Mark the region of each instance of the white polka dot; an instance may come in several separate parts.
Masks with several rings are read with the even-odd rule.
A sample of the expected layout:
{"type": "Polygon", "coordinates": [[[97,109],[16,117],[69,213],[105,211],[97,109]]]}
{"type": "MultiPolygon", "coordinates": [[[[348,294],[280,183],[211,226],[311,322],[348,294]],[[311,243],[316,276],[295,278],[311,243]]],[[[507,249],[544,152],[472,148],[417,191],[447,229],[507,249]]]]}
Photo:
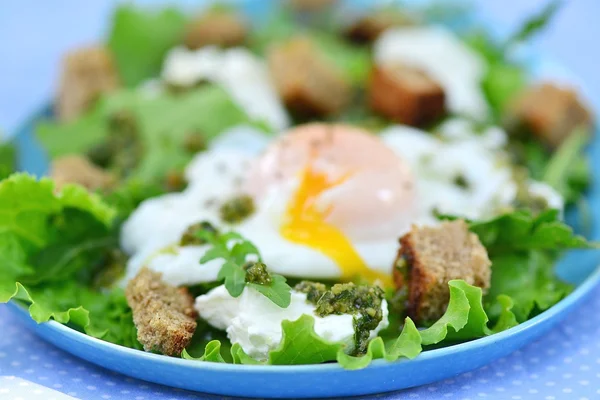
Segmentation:
{"type": "Polygon", "coordinates": [[[587,386],[589,383],[589,381],[585,380],[581,380],[580,379],[579,384],[583,386],[587,386]]]}
{"type": "Polygon", "coordinates": [[[45,368],[53,368],[53,364],[49,363],[47,363],[43,365],[45,368]]]}
{"type": "Polygon", "coordinates": [[[453,397],[454,395],[454,393],[450,392],[446,393],[445,392],[444,397],[453,397]]]}
{"type": "Polygon", "coordinates": [[[585,355],[589,354],[589,349],[585,348],[582,348],[579,352],[580,354],[585,355]]]}
{"type": "Polygon", "coordinates": [[[551,371],[555,371],[557,369],[556,366],[550,365],[551,366],[547,366],[546,369],[546,370],[551,371]]]}
{"type": "Polygon", "coordinates": [[[571,393],[572,391],[572,389],[570,388],[566,388],[562,389],[562,392],[565,393],[571,393]]]}
{"type": "Polygon", "coordinates": [[[17,367],[21,365],[20,362],[16,361],[12,361],[10,365],[14,367],[17,367]]]}
{"type": "Polygon", "coordinates": [[[496,376],[501,377],[505,376],[505,373],[503,372],[498,372],[497,371],[496,376]]]}
{"type": "Polygon", "coordinates": [[[487,397],[487,394],[482,392],[481,392],[477,394],[479,395],[477,396],[482,397],[487,397]]]}
{"type": "Polygon", "coordinates": [[[587,365],[581,365],[579,369],[582,371],[587,371],[591,368],[587,365]]]}
{"type": "Polygon", "coordinates": [[[518,380],[513,380],[512,383],[514,385],[521,385],[522,383],[522,381],[518,380]]]}
{"type": "Polygon", "coordinates": [[[499,392],[504,392],[505,390],[505,388],[503,387],[496,387],[495,390],[499,392]]]}
{"type": "Polygon", "coordinates": [[[86,387],[88,390],[92,391],[96,390],[96,387],[92,385],[90,385],[86,387]]]}
{"type": "Polygon", "coordinates": [[[120,393],[123,394],[128,394],[131,392],[128,390],[121,390],[120,393]]]}
{"type": "Polygon", "coordinates": [[[467,390],[471,388],[471,386],[469,385],[464,385],[460,387],[462,388],[460,389],[467,390]]]}
{"type": "Polygon", "coordinates": [[[537,394],[538,392],[538,390],[536,389],[529,389],[528,393],[533,394],[537,394]]]}
{"type": "Polygon", "coordinates": [[[75,382],[81,382],[81,378],[73,378],[72,381],[75,382]]]}
{"type": "Polygon", "coordinates": [[[540,377],[536,374],[531,374],[528,376],[532,379],[536,379],[540,377]]]}
{"type": "Polygon", "coordinates": [[[57,383],[52,386],[55,388],[62,388],[62,384],[57,383]]]}
{"type": "Polygon", "coordinates": [[[58,370],[58,374],[62,375],[66,375],[67,373],[68,372],[64,370],[60,370],[59,372],[58,370]]]}
{"type": "Polygon", "coordinates": [[[532,357],[530,360],[530,362],[535,363],[537,363],[541,360],[537,357],[532,357]]]}
{"type": "Polygon", "coordinates": [[[544,385],[549,386],[554,386],[556,383],[552,381],[549,381],[544,385]]]}
{"type": "Polygon", "coordinates": [[[561,376],[565,379],[569,379],[572,378],[573,375],[570,373],[566,373],[561,376]]]}
{"type": "Polygon", "coordinates": [[[2,358],[6,357],[6,353],[4,352],[0,352],[0,358],[2,358]]]}
{"type": "Polygon", "coordinates": [[[33,355],[29,357],[31,361],[32,360],[34,361],[39,360],[39,356],[33,355]]]}
{"type": "Polygon", "coordinates": [[[518,400],[522,399],[522,397],[518,395],[515,395],[510,398],[514,400],[518,400]]]}
{"type": "Polygon", "coordinates": [[[484,384],[490,382],[488,381],[490,380],[486,379],[480,378],[482,379],[478,379],[478,382],[484,384]]]}
{"type": "Polygon", "coordinates": [[[572,358],[571,357],[567,357],[563,359],[563,362],[568,364],[569,363],[573,362],[572,361],[572,358]]]}
{"type": "Polygon", "coordinates": [[[115,382],[109,381],[108,381],[104,383],[108,386],[115,386],[115,382]]]}
{"type": "Polygon", "coordinates": [[[104,399],[109,399],[112,397],[109,395],[105,395],[107,394],[100,396],[104,399]]]}
{"type": "Polygon", "coordinates": [[[144,400],[146,399],[142,396],[137,396],[136,395],[135,400],[144,400]]]}
{"type": "Polygon", "coordinates": [[[557,399],[553,396],[547,396],[546,395],[545,400],[554,400],[557,399]]]}
{"type": "Polygon", "coordinates": [[[48,377],[44,376],[40,376],[39,378],[38,376],[38,380],[48,380],[48,377]]]}

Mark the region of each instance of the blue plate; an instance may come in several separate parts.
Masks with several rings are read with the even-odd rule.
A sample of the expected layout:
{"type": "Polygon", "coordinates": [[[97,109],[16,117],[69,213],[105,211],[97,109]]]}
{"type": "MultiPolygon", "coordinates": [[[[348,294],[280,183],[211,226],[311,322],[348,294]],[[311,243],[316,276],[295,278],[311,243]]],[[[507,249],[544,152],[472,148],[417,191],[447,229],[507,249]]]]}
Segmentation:
{"type": "MultiPolygon", "coordinates": [[[[397,390],[421,385],[452,377],[477,368],[509,354],[547,332],[583,301],[600,280],[597,255],[591,252],[571,252],[556,266],[560,277],[578,286],[571,294],[553,307],[521,325],[495,335],[453,346],[424,352],[413,360],[401,360],[392,364],[378,359],[368,367],[357,371],[347,371],[335,364],[298,366],[245,366],[191,361],[152,354],[123,347],[90,337],[53,321],[37,325],[23,307],[12,303],[10,308],[39,336],[70,353],[106,368],[143,380],[185,389],[222,395],[269,398],[301,398],[355,396],[397,390]]],[[[52,115],[49,108],[36,114],[21,130],[16,138],[21,169],[41,176],[47,168],[47,158],[35,139],[33,132],[36,121],[52,115]]],[[[590,238],[600,240],[600,173],[596,173],[588,201],[591,206],[593,228],[590,238]]],[[[531,61],[532,71],[539,75],[549,71],[560,71],[555,64],[533,57],[531,61]]],[[[267,1],[262,2],[245,0],[244,4],[252,16],[257,18],[268,9],[267,1]]],[[[594,170],[600,172],[600,136],[596,135],[590,149],[594,170]]]]}

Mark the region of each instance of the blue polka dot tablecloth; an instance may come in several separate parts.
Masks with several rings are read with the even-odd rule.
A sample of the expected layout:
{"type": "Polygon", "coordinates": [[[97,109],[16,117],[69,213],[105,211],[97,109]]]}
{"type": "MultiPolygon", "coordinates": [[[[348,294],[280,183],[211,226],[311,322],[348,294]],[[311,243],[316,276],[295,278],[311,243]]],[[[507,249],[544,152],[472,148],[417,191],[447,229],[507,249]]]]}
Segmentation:
{"type": "MultiPolygon", "coordinates": [[[[510,400],[530,399],[557,400],[585,400],[600,399],[600,300],[600,289],[596,289],[588,299],[587,303],[544,337],[507,357],[476,370],[431,385],[393,393],[362,397],[366,399],[395,400],[405,399],[510,400]]],[[[222,397],[188,392],[133,379],[96,366],[73,356],[43,341],[18,322],[5,305],[1,305],[0,313],[0,400],[16,400],[45,399],[63,400],[71,398],[96,400],[113,399],[143,400],[158,399],[222,399],[222,397]]]]}

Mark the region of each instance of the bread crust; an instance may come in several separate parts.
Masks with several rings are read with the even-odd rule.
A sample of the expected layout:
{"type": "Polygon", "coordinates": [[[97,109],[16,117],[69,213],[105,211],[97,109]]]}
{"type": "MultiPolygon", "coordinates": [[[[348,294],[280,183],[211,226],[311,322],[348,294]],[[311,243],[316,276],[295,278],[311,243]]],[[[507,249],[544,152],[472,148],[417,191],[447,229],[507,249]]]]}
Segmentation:
{"type": "Polygon", "coordinates": [[[399,123],[415,126],[422,126],[436,121],[446,113],[444,90],[438,83],[422,71],[408,66],[397,64],[393,65],[375,65],[371,72],[369,82],[369,99],[370,107],[376,112],[399,123]]]}
{"type": "Polygon", "coordinates": [[[178,356],[190,342],[197,326],[197,313],[194,308],[194,299],[185,288],[178,288],[162,281],[162,275],[147,268],[142,268],[138,274],[128,283],[126,290],[127,301],[133,312],[133,318],[137,331],[137,338],[147,351],[158,351],[164,355],[178,356]]]}
{"type": "Polygon", "coordinates": [[[445,222],[436,227],[421,227],[413,226],[410,232],[400,238],[400,247],[395,264],[403,263],[407,268],[406,272],[394,267],[394,280],[398,289],[409,287],[406,308],[407,315],[420,324],[426,324],[436,320],[443,315],[449,300],[449,293],[448,282],[454,279],[463,279],[469,284],[481,287],[485,293],[489,287],[491,278],[491,264],[485,248],[481,243],[476,235],[468,230],[468,226],[462,219],[450,222],[445,222]]]}

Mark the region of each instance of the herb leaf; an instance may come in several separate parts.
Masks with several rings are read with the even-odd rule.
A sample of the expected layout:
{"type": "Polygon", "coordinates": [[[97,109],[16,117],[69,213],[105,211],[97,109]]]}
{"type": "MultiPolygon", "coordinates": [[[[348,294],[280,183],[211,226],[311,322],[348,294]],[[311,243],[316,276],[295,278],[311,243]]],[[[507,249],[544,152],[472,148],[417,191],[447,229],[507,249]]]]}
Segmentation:
{"type": "Polygon", "coordinates": [[[272,280],[271,284],[267,285],[252,283],[248,283],[248,285],[262,294],[281,308],[287,308],[291,302],[291,287],[286,282],[286,278],[280,275],[275,274],[271,274],[272,280]]]}
{"type": "Polygon", "coordinates": [[[538,13],[532,16],[527,20],[523,24],[511,37],[508,41],[509,45],[525,41],[531,38],[531,37],[545,28],[560,9],[562,5],[562,0],[552,0],[538,13]]]}
{"type": "Polygon", "coordinates": [[[212,231],[200,230],[195,234],[200,238],[206,240],[212,247],[208,249],[200,261],[201,264],[217,259],[224,259],[225,261],[218,274],[217,278],[224,281],[225,287],[232,297],[239,297],[246,286],[252,287],[281,308],[289,307],[291,300],[291,287],[286,283],[286,279],[282,275],[268,273],[272,280],[267,284],[247,282],[245,265],[252,259],[261,262],[260,252],[254,244],[244,239],[240,234],[235,232],[217,233],[212,231]]]}

